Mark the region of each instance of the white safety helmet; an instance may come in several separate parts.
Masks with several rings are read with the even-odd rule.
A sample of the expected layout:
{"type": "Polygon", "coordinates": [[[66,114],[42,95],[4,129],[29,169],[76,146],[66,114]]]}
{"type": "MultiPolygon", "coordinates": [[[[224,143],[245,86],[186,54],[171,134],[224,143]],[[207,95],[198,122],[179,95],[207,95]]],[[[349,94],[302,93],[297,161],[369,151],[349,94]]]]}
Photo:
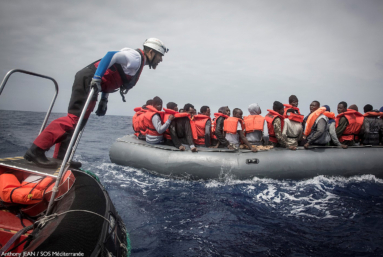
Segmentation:
{"type": "Polygon", "coordinates": [[[156,38],[150,38],[146,40],[143,45],[150,48],[155,50],[163,55],[169,51],[169,49],[165,47],[165,46],[162,41],[156,38]]]}

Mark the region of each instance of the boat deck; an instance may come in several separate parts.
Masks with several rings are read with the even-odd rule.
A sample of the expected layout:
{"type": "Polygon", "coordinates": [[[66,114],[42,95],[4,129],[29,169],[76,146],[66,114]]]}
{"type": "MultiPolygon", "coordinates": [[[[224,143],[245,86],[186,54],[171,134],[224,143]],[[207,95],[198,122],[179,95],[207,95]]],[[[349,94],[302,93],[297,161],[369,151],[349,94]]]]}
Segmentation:
{"type": "Polygon", "coordinates": [[[26,161],[21,155],[17,157],[1,158],[0,161],[0,168],[28,172],[32,174],[36,174],[41,175],[57,178],[60,168],[51,169],[38,167],[34,163],[26,161]]]}

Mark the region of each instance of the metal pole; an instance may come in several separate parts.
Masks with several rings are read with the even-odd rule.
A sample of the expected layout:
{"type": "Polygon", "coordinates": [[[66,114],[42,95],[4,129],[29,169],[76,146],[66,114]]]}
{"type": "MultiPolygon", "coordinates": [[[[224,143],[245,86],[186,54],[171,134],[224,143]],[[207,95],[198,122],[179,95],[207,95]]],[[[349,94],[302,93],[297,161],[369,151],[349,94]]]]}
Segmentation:
{"type": "Polygon", "coordinates": [[[53,208],[53,204],[59,184],[63,175],[64,171],[68,169],[69,165],[70,159],[73,155],[71,150],[79,134],[81,126],[83,120],[87,109],[93,97],[95,90],[92,86],[86,102],[84,106],[78,122],[75,130],[70,142],[68,149],[62,162],[60,170],[54,186],[52,191],[52,195],[47,209],[46,216],[48,216],[53,208]]]}
{"type": "Polygon", "coordinates": [[[19,69],[13,69],[8,72],[4,78],[0,86],[0,96],[9,78],[13,73],[18,72],[26,74],[43,78],[47,79],[52,80],[55,86],[55,94],[52,100],[49,108],[44,120],[41,128],[39,132],[39,134],[42,132],[45,127],[49,117],[54,104],[58,94],[58,85],[56,81],[56,80],[51,77],[23,70],[19,69]]]}

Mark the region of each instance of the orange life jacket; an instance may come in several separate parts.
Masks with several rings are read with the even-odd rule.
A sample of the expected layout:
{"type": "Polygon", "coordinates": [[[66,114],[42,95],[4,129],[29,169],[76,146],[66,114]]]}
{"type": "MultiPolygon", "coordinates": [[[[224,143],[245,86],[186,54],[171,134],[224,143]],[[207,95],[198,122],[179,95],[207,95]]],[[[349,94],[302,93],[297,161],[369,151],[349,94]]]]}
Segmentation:
{"type": "Polygon", "coordinates": [[[198,115],[194,115],[193,120],[194,125],[196,130],[197,135],[197,139],[193,140],[196,145],[205,145],[205,130],[207,121],[211,120],[211,118],[205,115],[199,114],[198,115]]]}
{"type": "Polygon", "coordinates": [[[335,120],[336,122],[336,127],[338,127],[340,118],[344,116],[348,121],[348,124],[342,135],[339,139],[340,142],[347,141],[345,140],[350,141],[354,140],[356,134],[357,135],[360,131],[361,127],[363,124],[363,115],[356,111],[351,109],[347,109],[347,111],[337,115],[335,120]]]}
{"type": "MultiPolygon", "coordinates": [[[[175,110],[163,108],[164,112],[164,116],[163,120],[164,124],[168,119],[170,115],[172,115],[176,118],[185,117],[191,116],[187,113],[180,113],[177,111],[173,111],[175,110]]],[[[171,140],[170,132],[169,129],[167,129],[164,134],[165,138],[171,140]]]]}
{"type": "Polygon", "coordinates": [[[287,115],[287,110],[289,109],[293,109],[298,112],[299,115],[300,113],[300,111],[298,107],[293,107],[292,105],[288,104],[282,104],[285,106],[284,111],[284,115],[287,119],[286,113],[287,115]]]}
{"type": "Polygon", "coordinates": [[[44,192],[48,187],[50,185],[54,183],[54,178],[50,177],[47,177],[30,182],[26,182],[20,183],[16,176],[10,173],[5,173],[0,175],[0,197],[2,201],[10,203],[27,204],[35,204],[43,200],[44,192]]]}
{"type": "Polygon", "coordinates": [[[150,105],[148,105],[146,106],[148,110],[145,113],[143,118],[145,129],[146,127],[145,134],[153,136],[160,136],[163,134],[159,134],[153,125],[152,121],[152,117],[157,114],[159,114],[161,118],[162,121],[164,114],[164,113],[160,111],[157,110],[157,109],[150,105]]]}
{"type": "Polygon", "coordinates": [[[244,128],[244,124],[242,119],[234,117],[228,117],[228,118],[224,120],[224,132],[232,134],[237,134],[237,130],[238,122],[240,122],[242,130],[243,132],[244,128]]]}
{"type": "Polygon", "coordinates": [[[367,117],[371,117],[382,116],[383,114],[382,112],[377,112],[371,111],[366,113],[362,116],[367,117]]]}
{"type": "Polygon", "coordinates": [[[264,125],[265,119],[263,116],[259,115],[248,115],[250,116],[246,116],[242,119],[244,120],[245,130],[246,134],[249,133],[256,131],[263,131],[264,129],[264,125]]]}
{"type": "Polygon", "coordinates": [[[143,112],[142,113],[142,109],[141,107],[138,107],[134,108],[135,113],[132,118],[132,126],[134,131],[136,132],[135,135],[138,136],[139,130],[140,132],[139,127],[139,122],[138,118],[143,112]]]}
{"type": "Polygon", "coordinates": [[[289,120],[294,121],[300,123],[302,123],[304,118],[304,116],[302,115],[289,112],[287,116],[287,113],[286,116],[289,120]]]}
{"type": "Polygon", "coordinates": [[[276,137],[275,138],[275,133],[273,125],[275,118],[279,117],[281,121],[281,130],[283,130],[284,122],[284,117],[278,113],[272,110],[266,110],[270,112],[264,117],[267,123],[267,124],[269,136],[269,141],[276,143],[278,143],[278,141],[276,137]]]}
{"type": "Polygon", "coordinates": [[[212,129],[211,133],[211,137],[214,139],[218,139],[217,138],[215,135],[216,127],[216,123],[219,117],[224,117],[222,118],[227,119],[229,116],[226,115],[221,113],[214,113],[214,117],[215,117],[213,120],[211,129],[212,129]]]}

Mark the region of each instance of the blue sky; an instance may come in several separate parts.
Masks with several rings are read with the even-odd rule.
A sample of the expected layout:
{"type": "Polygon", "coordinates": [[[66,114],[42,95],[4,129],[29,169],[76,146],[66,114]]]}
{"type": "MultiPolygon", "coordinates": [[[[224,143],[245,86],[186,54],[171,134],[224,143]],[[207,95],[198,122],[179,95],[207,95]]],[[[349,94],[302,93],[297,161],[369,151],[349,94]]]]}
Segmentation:
{"type": "MultiPolygon", "coordinates": [[[[193,103],[198,110],[202,105],[209,105],[214,113],[221,106],[227,105],[232,109],[241,108],[247,116],[247,106],[252,103],[259,103],[265,115],[275,99],[286,104],[291,93],[297,95],[302,114],[308,114],[311,101],[316,100],[329,105],[336,114],[336,105],[341,101],[358,105],[361,111],[367,102],[377,108],[383,107],[383,1],[360,1],[110,1],[0,1],[0,77],[4,76],[8,70],[19,68],[55,77],[61,89],[53,112],[67,112],[74,76],[78,71],[90,63],[104,56],[107,51],[120,49],[126,47],[139,48],[147,37],[156,37],[162,40],[170,50],[156,70],[151,70],[146,66],[138,83],[127,95],[127,102],[123,103],[118,93],[111,95],[107,114],[122,115],[132,115],[134,107],[140,106],[155,96],[160,96],[166,102],[173,101],[182,106],[187,103],[193,103]]],[[[46,111],[51,100],[53,88],[50,83],[18,74],[12,77],[0,98],[0,109],[17,110],[46,111]]]]}

